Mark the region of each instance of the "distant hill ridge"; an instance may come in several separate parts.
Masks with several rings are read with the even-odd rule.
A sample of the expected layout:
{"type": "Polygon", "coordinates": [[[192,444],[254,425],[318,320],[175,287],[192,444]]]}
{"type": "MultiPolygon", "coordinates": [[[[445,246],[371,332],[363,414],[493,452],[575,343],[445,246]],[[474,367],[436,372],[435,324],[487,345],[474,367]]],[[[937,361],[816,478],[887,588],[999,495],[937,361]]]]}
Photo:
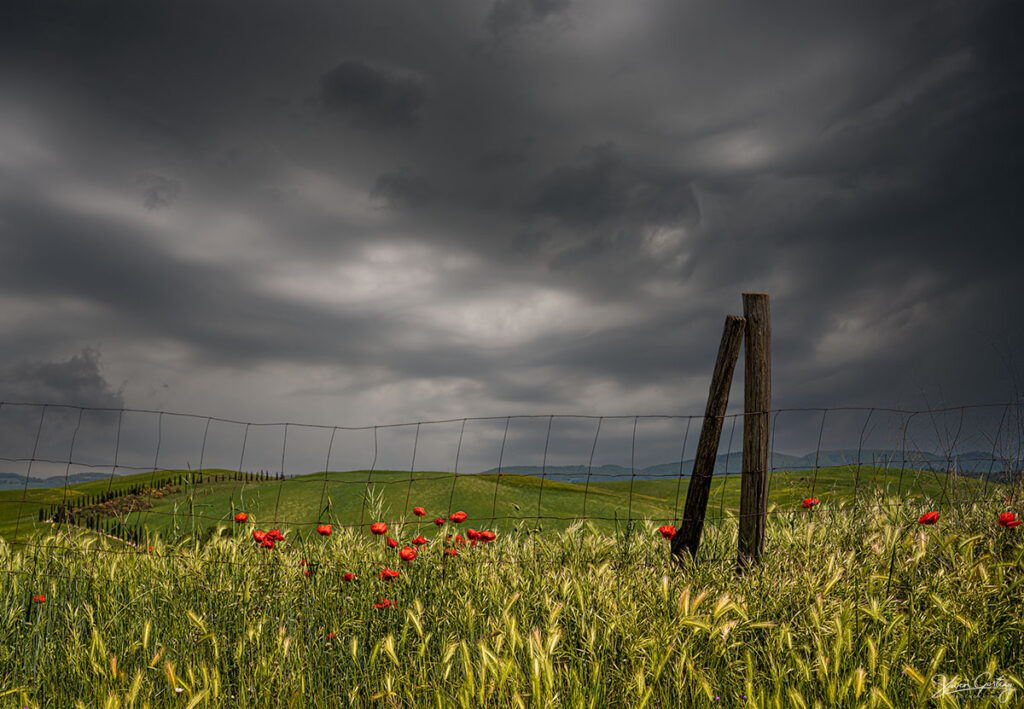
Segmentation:
{"type": "MultiPolygon", "coordinates": [[[[945,455],[923,452],[907,452],[904,456],[898,451],[878,449],[864,449],[859,451],[860,465],[876,465],[880,467],[903,467],[909,469],[941,471],[952,470],[964,475],[989,479],[995,482],[1002,482],[1009,477],[1005,460],[992,460],[993,455],[986,451],[967,451],[954,455],[950,461],[945,455]]],[[[770,466],[776,470],[800,470],[856,464],[858,460],[858,449],[837,449],[796,456],[777,452],[772,454],[770,466]]],[[[567,482],[581,482],[588,478],[588,465],[535,466],[503,465],[500,470],[501,474],[521,474],[548,477],[567,482]]],[[[694,459],[681,462],[656,464],[635,471],[635,477],[668,477],[692,474],[694,459]]],[[[631,468],[618,465],[595,465],[590,470],[590,479],[596,480],[634,477],[631,468]]],[[[717,455],[713,475],[739,472],[742,468],[742,452],[717,455]]],[[[498,467],[482,471],[485,475],[499,473],[498,467]]]]}
{"type": "MultiPolygon", "coordinates": [[[[992,460],[993,456],[989,451],[968,451],[956,454],[950,462],[945,455],[923,452],[906,452],[906,462],[900,463],[901,452],[879,449],[864,449],[859,452],[860,464],[924,470],[945,471],[950,468],[964,475],[1005,483],[1009,478],[1005,460],[992,460]]],[[[777,470],[805,470],[826,467],[854,464],[858,462],[858,449],[837,449],[796,456],[777,452],[772,455],[771,467],[777,470]]],[[[501,474],[519,474],[545,477],[566,482],[585,482],[588,478],[588,465],[537,466],[501,465],[501,474]]],[[[646,478],[665,478],[692,474],[694,460],[690,459],[682,462],[662,463],[636,470],[635,476],[646,478]]],[[[629,467],[607,464],[592,466],[589,478],[594,481],[628,479],[634,475],[629,467]]],[[[713,475],[739,472],[742,468],[742,452],[717,455],[713,475]]],[[[26,487],[25,476],[17,474],[0,472],[0,491],[26,487]]],[[[27,488],[47,488],[64,486],[65,476],[52,476],[44,478],[29,478],[27,488]]],[[[74,484],[109,478],[110,472],[84,472],[67,475],[68,484],[74,484]]],[[[495,467],[481,472],[481,474],[494,474],[500,471],[495,467]]]]}
{"type": "MultiPolygon", "coordinates": [[[[67,476],[54,476],[43,478],[29,478],[27,488],[46,488],[63,486],[66,479],[69,484],[74,484],[93,481],[110,477],[110,473],[98,472],[74,473],[67,476]]],[[[0,490],[7,490],[26,487],[25,476],[11,473],[0,473],[0,490]]]]}

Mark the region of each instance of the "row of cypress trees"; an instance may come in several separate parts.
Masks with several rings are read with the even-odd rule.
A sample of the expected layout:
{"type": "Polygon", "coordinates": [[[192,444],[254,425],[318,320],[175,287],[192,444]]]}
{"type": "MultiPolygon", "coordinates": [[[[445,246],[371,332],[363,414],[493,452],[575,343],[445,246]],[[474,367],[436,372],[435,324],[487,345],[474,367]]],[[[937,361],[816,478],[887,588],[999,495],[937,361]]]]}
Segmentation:
{"type": "MultiPolygon", "coordinates": [[[[40,508],[38,515],[39,523],[51,518],[56,523],[78,524],[77,518],[88,519],[88,515],[82,516],[72,511],[99,505],[124,496],[145,494],[152,490],[174,485],[181,486],[186,480],[181,473],[176,476],[166,477],[153,481],[152,485],[140,483],[127,487],[73,498],[59,504],[40,508]]],[[[265,470],[260,471],[236,472],[224,475],[206,474],[206,482],[214,482],[232,479],[237,481],[254,482],[277,480],[284,480],[283,472],[272,473],[265,470]]],[[[200,470],[190,475],[193,484],[202,484],[204,480],[204,472],[200,470]]]]}

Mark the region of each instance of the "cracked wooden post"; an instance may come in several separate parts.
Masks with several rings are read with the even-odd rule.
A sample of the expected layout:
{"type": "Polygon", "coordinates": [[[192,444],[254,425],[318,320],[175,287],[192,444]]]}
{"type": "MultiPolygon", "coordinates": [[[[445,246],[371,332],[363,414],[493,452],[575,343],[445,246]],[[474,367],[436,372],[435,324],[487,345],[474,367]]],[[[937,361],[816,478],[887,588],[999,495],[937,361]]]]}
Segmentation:
{"type": "Polygon", "coordinates": [[[701,433],[688,488],[683,519],[671,542],[671,550],[674,560],[681,562],[684,549],[695,559],[699,547],[724,417],[727,406],[733,373],[742,340],[745,320],[741,316],[727,315],[725,321],[722,337],[710,387],[701,433]]]}
{"type": "Polygon", "coordinates": [[[759,563],[764,544],[767,504],[767,484],[771,395],[770,336],[771,332],[770,323],[769,296],[764,293],[742,293],[745,323],[744,344],[745,367],[744,378],[744,417],[741,490],[737,569],[740,573],[759,563]]]}

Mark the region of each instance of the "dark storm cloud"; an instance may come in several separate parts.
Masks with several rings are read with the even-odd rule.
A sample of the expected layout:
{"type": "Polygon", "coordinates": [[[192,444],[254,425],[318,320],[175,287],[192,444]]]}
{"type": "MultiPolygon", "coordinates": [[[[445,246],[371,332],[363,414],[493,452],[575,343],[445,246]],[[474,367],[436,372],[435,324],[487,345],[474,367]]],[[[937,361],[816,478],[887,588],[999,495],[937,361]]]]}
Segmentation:
{"type": "Polygon", "coordinates": [[[432,198],[436,196],[435,190],[428,179],[420,175],[409,174],[408,167],[395,172],[379,175],[375,180],[370,192],[371,197],[384,199],[389,206],[402,208],[406,207],[415,208],[423,206],[432,198]]]}
{"type": "Polygon", "coordinates": [[[360,60],[346,60],[325,73],[320,80],[320,99],[326,109],[352,119],[355,125],[364,128],[383,130],[410,126],[416,123],[419,111],[425,100],[423,87],[414,79],[399,76],[387,71],[373,67],[360,60]]]}
{"type": "MultiPolygon", "coordinates": [[[[498,0],[492,3],[378,4],[183,3],[20,4],[0,25],[0,204],[3,234],[0,290],[10,314],[0,351],[7,362],[63,362],[86,346],[151,367],[146,352],[175,347],[195,371],[247,372],[269,363],[285,368],[296,408],[337,395],[322,416],[360,420],[501,409],[672,408],[701,412],[725,313],[741,313],[741,291],[772,293],[775,406],[923,403],[919,393],[941,384],[949,401],[994,399],[1005,392],[1008,373],[991,351],[996,340],[1010,353],[1024,349],[1020,328],[1006,326],[1024,258],[1019,192],[1024,101],[1019,3],[863,3],[835,6],[652,2],[571,4],[564,0],[498,0]],[[310,384],[309,369],[357,376],[310,384]],[[344,408],[362,394],[362,409],[344,408]]],[[[245,407],[232,374],[192,410],[223,397],[245,407]]],[[[815,434],[811,419],[792,428],[815,434]]]]}
{"type": "MultiPolygon", "coordinates": [[[[86,349],[64,361],[30,359],[13,362],[0,371],[0,457],[25,461],[35,457],[35,474],[44,476],[64,471],[46,465],[45,461],[65,461],[71,450],[72,439],[76,438],[78,456],[104,455],[103,444],[115,434],[117,412],[91,412],[86,423],[86,434],[77,440],[76,432],[80,433],[85,414],[75,407],[102,409],[122,409],[125,405],[122,388],[115,390],[102,373],[99,352],[86,349]],[[59,403],[67,406],[28,406],[34,403],[59,403]]],[[[13,461],[4,461],[2,471],[14,471],[19,466],[13,461]]]]}
{"type": "Polygon", "coordinates": [[[501,147],[490,150],[480,155],[472,161],[472,167],[476,170],[482,172],[488,172],[518,167],[525,162],[530,142],[529,139],[524,147],[501,147]]]}
{"type": "Polygon", "coordinates": [[[675,223],[691,226],[699,223],[699,211],[690,182],[686,177],[658,167],[633,164],[617,150],[613,143],[580,148],[580,164],[559,166],[539,180],[538,195],[530,207],[540,214],[548,214],[577,229],[590,229],[612,223],[635,225],[675,223]]]}
{"type": "Polygon", "coordinates": [[[99,365],[99,352],[87,349],[65,361],[24,360],[12,363],[0,373],[0,400],[7,402],[61,402],[79,406],[119,408],[124,406],[122,392],[114,390],[101,373],[99,365]]]}
{"type": "Polygon", "coordinates": [[[181,191],[181,186],[178,180],[158,175],[146,175],[139,178],[138,182],[144,191],[144,206],[148,209],[156,209],[169,206],[178,198],[181,191]]]}
{"type": "Polygon", "coordinates": [[[100,308],[94,324],[102,329],[117,328],[121,335],[136,338],[159,338],[186,344],[202,360],[239,363],[279,358],[344,362],[355,366],[373,355],[359,344],[372,332],[377,337],[388,337],[372,314],[340,314],[268,296],[242,274],[227,267],[214,267],[183,261],[161,248],[136,238],[118,224],[23,201],[5,204],[3,281],[0,292],[27,298],[73,297],[100,308]]]}
{"type": "Polygon", "coordinates": [[[527,25],[543,23],[547,18],[566,12],[570,5],[569,0],[495,0],[485,20],[485,25],[488,31],[496,36],[500,36],[527,25]]]}

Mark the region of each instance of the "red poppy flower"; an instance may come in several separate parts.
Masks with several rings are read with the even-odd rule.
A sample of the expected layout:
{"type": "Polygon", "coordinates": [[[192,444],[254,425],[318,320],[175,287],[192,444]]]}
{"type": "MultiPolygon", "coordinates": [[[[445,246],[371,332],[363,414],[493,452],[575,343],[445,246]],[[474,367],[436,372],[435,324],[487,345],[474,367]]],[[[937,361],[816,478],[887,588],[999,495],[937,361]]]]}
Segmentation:
{"type": "Polygon", "coordinates": [[[261,543],[261,547],[272,549],[274,549],[275,543],[274,539],[267,535],[262,539],[261,543]]]}
{"type": "Polygon", "coordinates": [[[346,581],[352,581],[356,578],[353,572],[347,572],[343,575],[343,579],[346,581]]]}
{"type": "Polygon", "coordinates": [[[234,520],[238,523],[245,523],[248,519],[248,513],[241,512],[234,515],[234,520]]]}
{"type": "Polygon", "coordinates": [[[392,548],[396,548],[398,545],[398,541],[390,537],[386,537],[386,542],[388,546],[392,548]]]}
{"type": "Polygon", "coordinates": [[[471,540],[475,540],[479,538],[479,531],[472,528],[467,529],[467,535],[471,540]]]}
{"type": "Polygon", "coordinates": [[[46,599],[44,595],[40,594],[39,594],[32,597],[33,602],[38,603],[42,603],[46,602],[46,599]]]}
{"type": "Polygon", "coordinates": [[[1022,520],[1015,520],[1015,513],[1010,512],[1000,513],[998,520],[999,525],[1009,528],[1013,528],[1022,524],[1022,520]]]}
{"type": "Polygon", "coordinates": [[[151,552],[153,551],[153,547],[151,545],[149,548],[148,546],[148,551],[151,552]]]}
{"type": "Polygon", "coordinates": [[[323,524],[316,527],[316,531],[323,536],[329,536],[332,531],[332,526],[329,524],[323,524]]]}
{"type": "Polygon", "coordinates": [[[398,577],[400,574],[400,572],[385,568],[379,575],[381,579],[389,580],[398,577]]]}
{"type": "Polygon", "coordinates": [[[413,544],[418,546],[427,544],[427,541],[422,534],[412,540],[413,544]]]}
{"type": "Polygon", "coordinates": [[[444,517],[440,516],[434,520],[435,525],[440,526],[441,526],[445,523],[444,517]]]}
{"type": "Polygon", "coordinates": [[[399,552],[399,556],[405,561],[411,561],[415,559],[417,555],[416,551],[413,548],[406,546],[399,552]]]}
{"type": "Polygon", "coordinates": [[[326,639],[328,640],[332,640],[336,637],[336,633],[335,632],[331,632],[326,635],[326,639]]]}
{"type": "Polygon", "coordinates": [[[465,546],[465,540],[460,533],[455,536],[455,541],[459,544],[460,548],[465,546]]]}
{"type": "Polygon", "coordinates": [[[271,539],[277,541],[283,541],[284,537],[280,529],[273,529],[268,532],[266,536],[271,539]]]}
{"type": "Polygon", "coordinates": [[[458,511],[449,516],[449,521],[456,523],[461,523],[465,521],[468,517],[467,513],[463,511],[458,511]]]}
{"type": "Polygon", "coordinates": [[[934,524],[938,521],[939,517],[939,512],[935,511],[931,511],[921,516],[918,521],[919,524],[926,524],[930,525],[934,524]]]}
{"type": "Polygon", "coordinates": [[[426,514],[424,508],[420,507],[413,507],[412,512],[417,516],[425,516],[426,514]]]}
{"type": "Polygon", "coordinates": [[[378,596],[378,603],[373,604],[373,607],[380,609],[387,608],[394,605],[394,603],[388,599],[383,599],[378,596]]]}
{"type": "Polygon", "coordinates": [[[457,550],[453,547],[445,549],[445,553],[452,556],[456,556],[457,554],[457,550]]]}
{"type": "Polygon", "coordinates": [[[258,530],[253,530],[252,535],[255,541],[260,542],[264,541],[267,536],[265,532],[258,530]]]}
{"type": "Polygon", "coordinates": [[[670,539],[674,536],[676,531],[673,525],[665,525],[658,528],[658,530],[662,536],[666,539],[670,539]]]}
{"type": "Polygon", "coordinates": [[[485,530],[481,530],[480,533],[480,539],[486,542],[494,541],[496,539],[496,535],[493,531],[485,530]]]}
{"type": "Polygon", "coordinates": [[[387,531],[388,528],[386,523],[381,522],[378,522],[371,524],[370,529],[371,532],[376,535],[384,535],[387,531]]]}
{"type": "Polygon", "coordinates": [[[311,577],[315,572],[316,571],[310,568],[306,568],[303,572],[306,577],[311,577]]]}
{"type": "Polygon", "coordinates": [[[804,509],[808,509],[820,503],[820,500],[812,497],[813,498],[807,498],[802,501],[801,507],[804,509]]]}

